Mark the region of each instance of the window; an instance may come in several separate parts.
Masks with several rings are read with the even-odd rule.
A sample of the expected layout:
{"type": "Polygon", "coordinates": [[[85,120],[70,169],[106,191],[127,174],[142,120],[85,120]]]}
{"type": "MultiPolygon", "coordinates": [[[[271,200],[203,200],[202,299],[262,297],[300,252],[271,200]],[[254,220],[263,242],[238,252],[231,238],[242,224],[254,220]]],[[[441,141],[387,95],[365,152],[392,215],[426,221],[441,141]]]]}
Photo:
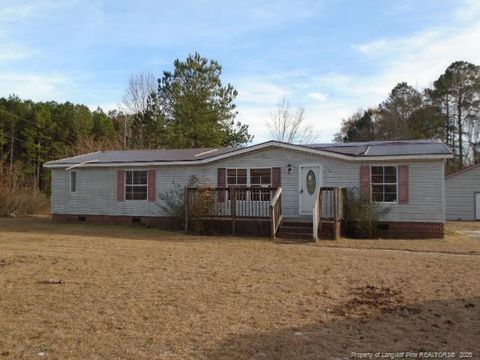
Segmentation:
{"type": "MultiPolygon", "coordinates": [[[[247,169],[228,169],[227,172],[227,187],[247,187],[247,169]]],[[[246,192],[244,191],[239,191],[236,196],[237,200],[245,200],[246,198],[246,192]]],[[[230,191],[228,195],[230,201],[230,191]]]]}
{"type": "Polygon", "coordinates": [[[397,202],[397,166],[371,166],[371,194],[373,202],[397,202]]]}
{"type": "Polygon", "coordinates": [[[125,199],[128,200],[146,200],[148,191],[147,175],[147,171],[126,171],[126,176],[125,199]]]}
{"type": "MultiPolygon", "coordinates": [[[[271,171],[270,167],[265,169],[250,169],[250,186],[254,188],[271,188],[271,171]]],[[[266,190],[260,189],[252,189],[252,193],[251,198],[254,201],[270,201],[270,190],[264,189],[266,190]]]]}
{"type": "Polygon", "coordinates": [[[76,193],[77,181],[77,172],[73,171],[71,172],[70,173],[70,192],[74,193],[75,191],[76,193]]]}
{"type": "MultiPolygon", "coordinates": [[[[251,190],[250,199],[253,201],[270,201],[270,191],[272,174],[271,176],[271,168],[266,168],[262,169],[227,169],[227,181],[226,183],[227,187],[245,188],[249,187],[256,188],[251,190]]],[[[247,200],[247,190],[237,190],[237,200],[247,200]]]]}
{"type": "Polygon", "coordinates": [[[227,172],[227,187],[246,187],[247,185],[247,170],[245,169],[228,169],[227,172]]]}

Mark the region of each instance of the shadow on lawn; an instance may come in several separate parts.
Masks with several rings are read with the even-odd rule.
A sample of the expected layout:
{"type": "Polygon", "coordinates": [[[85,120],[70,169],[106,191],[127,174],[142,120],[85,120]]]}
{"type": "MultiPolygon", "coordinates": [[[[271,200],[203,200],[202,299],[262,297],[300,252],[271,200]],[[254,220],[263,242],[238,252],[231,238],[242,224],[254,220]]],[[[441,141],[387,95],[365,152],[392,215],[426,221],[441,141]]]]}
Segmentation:
{"type": "Polygon", "coordinates": [[[155,228],[149,228],[143,225],[131,224],[133,225],[116,225],[88,223],[69,223],[55,222],[49,217],[43,217],[2,218],[0,218],[0,232],[32,233],[35,234],[78,236],[95,237],[105,237],[122,239],[141,240],[152,240],[165,239],[174,241],[182,239],[184,240],[188,239],[183,232],[167,231],[155,228]]]}
{"type": "Polygon", "coordinates": [[[281,329],[266,333],[252,334],[231,337],[206,353],[207,359],[228,359],[232,358],[253,359],[350,359],[353,352],[415,352],[426,351],[473,352],[472,358],[480,359],[480,297],[474,298],[424,302],[397,306],[368,314],[352,317],[348,315],[333,318],[330,322],[320,322],[304,327],[281,329]]]}
{"type": "MultiPolygon", "coordinates": [[[[3,232],[28,233],[36,234],[77,236],[94,237],[104,237],[120,239],[137,240],[157,240],[177,242],[177,241],[188,242],[188,241],[197,242],[201,239],[207,241],[217,241],[230,238],[233,239],[236,237],[226,236],[207,236],[192,234],[187,234],[180,230],[176,231],[163,230],[155,227],[148,227],[142,224],[118,225],[91,223],[84,223],[80,222],[74,223],[54,222],[50,216],[35,217],[10,218],[6,217],[0,219],[0,234],[3,232]]],[[[271,242],[269,238],[244,238],[248,239],[271,242]]]]}

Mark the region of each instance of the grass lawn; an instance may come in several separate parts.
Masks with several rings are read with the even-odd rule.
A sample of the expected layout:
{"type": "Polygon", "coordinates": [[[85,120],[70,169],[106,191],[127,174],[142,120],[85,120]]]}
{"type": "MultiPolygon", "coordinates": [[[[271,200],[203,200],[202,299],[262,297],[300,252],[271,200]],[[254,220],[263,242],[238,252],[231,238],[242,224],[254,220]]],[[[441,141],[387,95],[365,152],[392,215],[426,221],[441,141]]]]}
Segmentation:
{"type": "Polygon", "coordinates": [[[458,230],[477,224],[449,224],[445,240],[350,240],[328,241],[310,245],[274,243],[269,240],[191,236],[145,228],[78,224],[54,224],[47,218],[0,219],[0,359],[230,359],[234,358],[257,359],[337,359],[350,358],[351,351],[473,351],[473,359],[480,359],[480,241],[463,236],[458,230]]]}

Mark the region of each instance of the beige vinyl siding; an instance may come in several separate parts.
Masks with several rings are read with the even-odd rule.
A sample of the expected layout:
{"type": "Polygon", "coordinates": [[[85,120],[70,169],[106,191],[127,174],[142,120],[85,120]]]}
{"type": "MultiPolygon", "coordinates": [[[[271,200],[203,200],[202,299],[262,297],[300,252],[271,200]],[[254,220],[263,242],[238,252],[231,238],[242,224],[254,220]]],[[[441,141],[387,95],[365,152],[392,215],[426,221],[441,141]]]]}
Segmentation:
{"type": "MultiPolygon", "coordinates": [[[[174,183],[185,186],[192,175],[196,176],[202,184],[217,185],[217,169],[233,167],[239,168],[280,167],[283,193],[282,204],[284,216],[294,217],[299,215],[299,190],[298,186],[300,165],[321,165],[323,186],[359,187],[359,168],[361,163],[344,161],[287,149],[269,148],[204,165],[186,166],[167,166],[157,167],[157,195],[172,187],[174,183]],[[288,164],[293,170],[288,174],[288,164]]],[[[54,213],[73,214],[127,215],[149,216],[162,215],[158,203],[149,203],[145,201],[129,201],[117,202],[116,193],[117,168],[77,168],[77,193],[71,195],[68,190],[68,173],[61,169],[53,170],[52,209],[54,213]]],[[[444,222],[443,171],[443,160],[429,161],[389,163],[394,165],[403,164],[410,164],[410,204],[396,204],[388,205],[391,209],[383,220],[391,221],[444,222]]],[[[374,162],[379,165],[384,162],[374,162]]]]}
{"type": "Polygon", "coordinates": [[[475,192],[480,192],[480,166],[479,166],[450,177],[445,180],[446,198],[446,214],[447,220],[475,220],[475,215],[474,202],[475,192]]]}

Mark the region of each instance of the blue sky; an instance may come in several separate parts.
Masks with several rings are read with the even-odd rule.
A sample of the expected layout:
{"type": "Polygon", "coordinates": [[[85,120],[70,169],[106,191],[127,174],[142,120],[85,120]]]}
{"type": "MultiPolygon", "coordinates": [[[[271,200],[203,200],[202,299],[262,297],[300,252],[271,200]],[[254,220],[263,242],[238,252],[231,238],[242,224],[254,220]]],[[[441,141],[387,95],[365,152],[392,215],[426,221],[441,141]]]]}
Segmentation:
{"type": "Polygon", "coordinates": [[[0,0],[0,96],[7,96],[12,93],[35,100],[69,101],[86,104],[92,108],[100,106],[106,110],[116,108],[121,101],[130,74],[147,70],[160,77],[162,70],[171,69],[173,60],[197,51],[206,57],[218,60],[224,67],[223,80],[232,83],[239,91],[237,102],[240,121],[249,124],[257,142],[269,139],[265,123],[277,103],[285,96],[294,106],[304,106],[307,120],[318,134],[318,141],[331,141],[342,119],[359,109],[377,105],[398,81],[406,81],[420,89],[431,84],[453,60],[465,60],[480,64],[480,1],[301,1],[234,1],[229,1],[79,0],[0,0]]]}

